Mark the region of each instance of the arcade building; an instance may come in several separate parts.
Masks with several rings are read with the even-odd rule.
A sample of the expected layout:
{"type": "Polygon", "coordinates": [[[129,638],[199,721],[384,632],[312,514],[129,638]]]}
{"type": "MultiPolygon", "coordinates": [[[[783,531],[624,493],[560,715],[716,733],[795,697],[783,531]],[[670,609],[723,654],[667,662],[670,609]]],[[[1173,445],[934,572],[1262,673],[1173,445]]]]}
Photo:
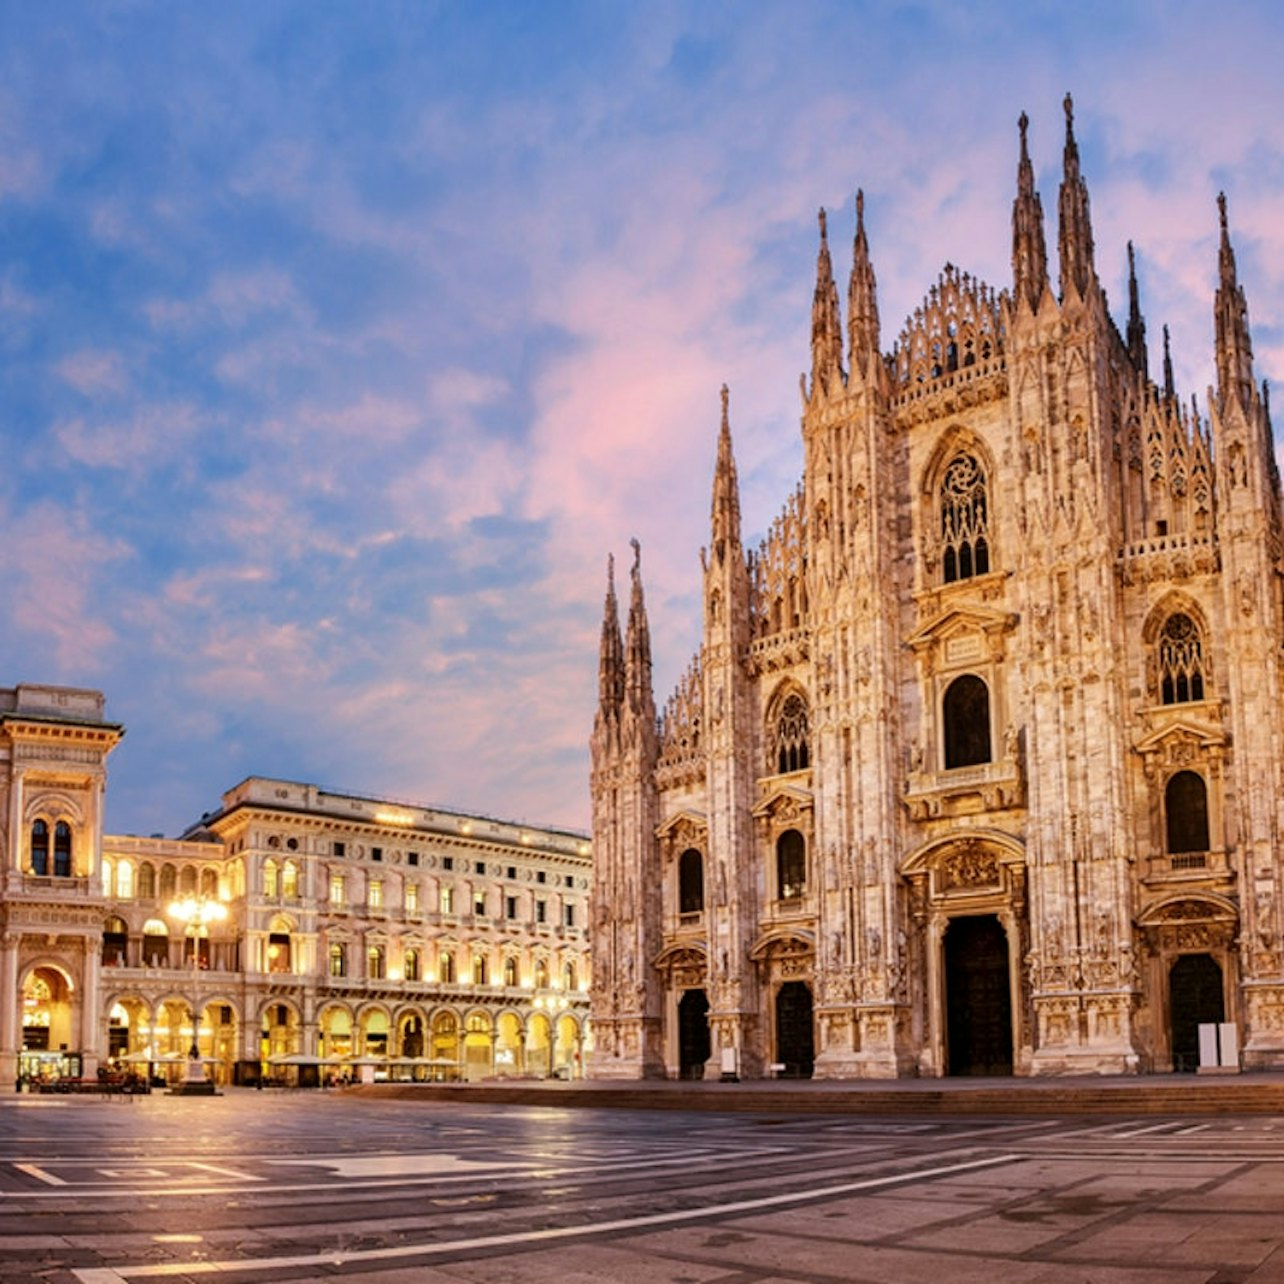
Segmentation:
{"type": "Polygon", "coordinates": [[[587,907],[591,862],[587,836],[385,800],[327,792],[309,784],[252,777],[224,794],[220,806],[177,839],[102,834],[107,759],[124,734],[95,691],[36,685],[0,689],[0,839],[4,854],[0,898],[0,1092],[32,1081],[130,1072],[174,1083],[183,1076],[194,1038],[207,1074],[217,1084],[271,1081],[305,1085],[338,1080],[580,1076],[586,1053],[588,988],[587,907]]]}

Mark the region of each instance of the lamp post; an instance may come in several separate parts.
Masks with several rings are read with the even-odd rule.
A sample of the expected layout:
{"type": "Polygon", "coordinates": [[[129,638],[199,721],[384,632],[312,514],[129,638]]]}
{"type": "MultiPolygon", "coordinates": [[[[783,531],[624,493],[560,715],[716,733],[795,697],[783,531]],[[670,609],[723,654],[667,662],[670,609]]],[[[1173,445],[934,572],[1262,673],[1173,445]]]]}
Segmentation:
{"type": "Polygon", "coordinates": [[[185,898],[172,903],[168,910],[169,916],[184,925],[185,936],[191,940],[192,969],[192,1041],[182,1083],[171,1090],[180,1095],[215,1095],[215,1085],[207,1078],[199,1047],[199,1029],[200,1019],[199,994],[200,940],[209,938],[209,924],[226,919],[227,909],[218,901],[202,895],[185,898]]]}

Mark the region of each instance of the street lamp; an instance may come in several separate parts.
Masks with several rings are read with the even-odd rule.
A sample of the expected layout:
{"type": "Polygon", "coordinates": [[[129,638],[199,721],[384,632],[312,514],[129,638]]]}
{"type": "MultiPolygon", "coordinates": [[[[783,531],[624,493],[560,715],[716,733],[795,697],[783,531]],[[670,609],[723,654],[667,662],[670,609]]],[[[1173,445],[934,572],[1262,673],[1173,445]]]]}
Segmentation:
{"type": "Polygon", "coordinates": [[[192,970],[192,1041],[182,1083],[172,1090],[182,1095],[214,1095],[215,1085],[206,1076],[199,1048],[200,1012],[198,994],[199,989],[200,941],[209,937],[209,924],[226,919],[227,911],[222,903],[205,895],[188,897],[170,904],[168,915],[183,924],[186,937],[191,939],[192,970]]]}

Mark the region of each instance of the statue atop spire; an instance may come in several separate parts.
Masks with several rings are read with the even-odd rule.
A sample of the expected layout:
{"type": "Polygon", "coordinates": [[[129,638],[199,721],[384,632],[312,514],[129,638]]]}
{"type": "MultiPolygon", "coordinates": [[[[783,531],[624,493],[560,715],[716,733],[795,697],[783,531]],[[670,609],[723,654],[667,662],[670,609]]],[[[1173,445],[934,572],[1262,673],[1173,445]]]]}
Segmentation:
{"type": "Polygon", "coordinates": [[[1234,399],[1247,411],[1253,398],[1254,388],[1251,339],[1245,294],[1238,282],[1235,257],[1229,234],[1226,195],[1221,191],[1217,197],[1220,227],[1219,264],[1219,281],[1215,296],[1215,339],[1218,401],[1223,409],[1234,399]]]}
{"type": "Polygon", "coordinates": [[[817,274],[812,314],[812,394],[818,389],[827,392],[841,384],[842,376],[842,338],[838,299],[827,238],[826,214],[823,208],[818,212],[820,241],[817,264],[817,274]]]}
{"type": "Polygon", "coordinates": [[[634,554],[634,559],[631,571],[631,596],[625,644],[624,690],[627,709],[640,721],[654,724],[655,712],[652,683],[652,665],[648,623],[644,599],[640,567],[641,555],[640,542],[635,537],[630,541],[634,554]]]}
{"type": "Polygon", "coordinates": [[[1145,323],[1139,305],[1139,296],[1133,243],[1130,239],[1127,243],[1128,268],[1129,274],[1129,317],[1127,325],[1127,346],[1134,369],[1144,377],[1148,377],[1148,359],[1145,335],[1145,323]]]}
{"type": "Polygon", "coordinates": [[[1064,301],[1072,289],[1082,298],[1096,281],[1093,238],[1090,217],[1088,191],[1080,170],[1080,159],[1073,128],[1073,102],[1068,92],[1064,100],[1066,127],[1062,180],[1059,197],[1059,229],[1058,238],[1061,296],[1064,301]]]}
{"type": "Polygon", "coordinates": [[[856,226],[853,253],[853,260],[848,293],[849,355],[849,368],[854,373],[865,368],[871,354],[878,355],[880,346],[879,325],[875,280],[864,223],[864,192],[858,188],[856,195],[856,226]]]}
{"type": "Polygon", "coordinates": [[[1013,247],[1012,254],[1014,289],[1018,303],[1023,299],[1035,311],[1047,282],[1047,260],[1043,213],[1040,196],[1035,186],[1033,169],[1027,144],[1028,116],[1023,111],[1018,122],[1020,137],[1017,192],[1012,215],[1013,247]]]}
{"type": "Polygon", "coordinates": [[[1170,401],[1175,400],[1175,385],[1172,361],[1171,357],[1169,329],[1166,323],[1162,328],[1163,344],[1163,376],[1165,397],[1170,401]]]}
{"type": "Polygon", "coordinates": [[[621,709],[624,693],[623,641],[620,626],[614,575],[614,556],[608,555],[608,585],[604,607],[600,646],[599,671],[599,718],[617,718],[621,709]]]}
{"type": "Polygon", "coordinates": [[[739,556],[741,534],[738,483],[729,423],[729,389],[725,383],[721,390],[721,417],[712,498],[712,545],[715,558],[720,564],[728,554],[739,556]]]}

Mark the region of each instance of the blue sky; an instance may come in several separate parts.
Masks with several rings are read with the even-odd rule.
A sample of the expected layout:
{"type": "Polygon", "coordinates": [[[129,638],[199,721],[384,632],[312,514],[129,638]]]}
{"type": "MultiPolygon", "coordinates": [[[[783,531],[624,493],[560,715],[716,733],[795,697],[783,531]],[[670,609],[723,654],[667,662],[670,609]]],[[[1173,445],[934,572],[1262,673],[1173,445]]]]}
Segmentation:
{"type": "Polygon", "coordinates": [[[847,271],[854,190],[864,187],[886,348],[948,260],[1005,287],[1019,113],[1026,109],[1044,209],[1055,211],[1066,90],[1073,91],[1100,268],[1117,319],[1125,302],[1125,240],[1134,239],[1155,368],[1161,323],[1171,325],[1179,388],[1201,396],[1210,378],[1217,191],[1225,187],[1262,377],[1284,378],[1284,21],[1273,4],[1117,4],[317,4],[0,3],[0,594],[0,684],[46,681],[100,687],[129,734],[111,762],[107,822],[113,831],[174,833],[255,772],[552,824],[588,825],[587,760],[606,557],[641,539],[661,703],[698,642],[698,549],[705,540],[720,383],[728,382],[749,534],[764,532],[800,472],[798,373],[806,368],[817,206],[828,206],[837,270],[847,271]]]}

